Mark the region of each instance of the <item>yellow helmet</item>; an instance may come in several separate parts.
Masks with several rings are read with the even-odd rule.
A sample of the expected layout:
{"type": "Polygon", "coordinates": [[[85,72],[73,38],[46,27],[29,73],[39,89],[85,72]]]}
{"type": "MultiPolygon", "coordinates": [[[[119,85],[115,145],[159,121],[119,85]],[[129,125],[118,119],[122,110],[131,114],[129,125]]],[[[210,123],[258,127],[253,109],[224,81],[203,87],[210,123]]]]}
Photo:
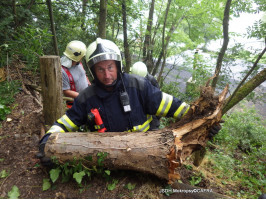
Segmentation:
{"type": "Polygon", "coordinates": [[[86,52],[86,46],[83,42],[75,40],[70,42],[67,45],[65,50],[63,54],[69,58],[70,59],[76,62],[78,62],[85,56],[86,52]]]}
{"type": "Polygon", "coordinates": [[[105,39],[97,38],[96,41],[93,42],[88,46],[85,58],[90,70],[93,72],[93,71],[92,67],[97,63],[106,60],[112,60],[117,61],[118,65],[119,63],[118,70],[120,70],[122,73],[122,59],[120,51],[117,45],[113,42],[109,40],[105,39]]]}
{"type": "Polygon", "coordinates": [[[140,76],[145,77],[148,73],[146,65],[142,62],[139,61],[139,62],[134,63],[132,67],[129,69],[131,69],[130,72],[131,74],[135,74],[140,76]]]}

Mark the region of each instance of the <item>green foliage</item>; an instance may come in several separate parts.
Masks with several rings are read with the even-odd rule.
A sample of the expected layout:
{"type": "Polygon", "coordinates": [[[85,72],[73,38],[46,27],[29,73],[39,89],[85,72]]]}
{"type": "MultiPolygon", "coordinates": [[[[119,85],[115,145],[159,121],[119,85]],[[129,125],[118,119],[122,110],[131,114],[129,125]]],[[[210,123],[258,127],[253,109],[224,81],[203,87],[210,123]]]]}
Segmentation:
{"type": "Polygon", "coordinates": [[[82,172],[76,172],[73,174],[73,178],[75,179],[78,184],[81,184],[82,178],[86,175],[84,171],[80,171],[82,172]]]}
{"type": "Polygon", "coordinates": [[[9,199],[17,199],[20,195],[19,189],[15,184],[10,191],[9,190],[8,195],[9,199]]]}
{"type": "MultiPolygon", "coordinates": [[[[47,190],[51,188],[51,183],[54,184],[61,176],[61,182],[67,182],[71,179],[73,178],[82,189],[79,191],[83,192],[86,188],[81,184],[85,177],[86,177],[90,179],[93,174],[100,174],[108,180],[110,179],[111,170],[104,170],[103,165],[104,159],[109,155],[105,152],[101,152],[97,153],[97,166],[92,166],[92,168],[90,168],[86,167],[83,163],[88,163],[92,161],[92,156],[89,156],[84,159],[80,160],[74,159],[73,161],[64,163],[65,164],[60,164],[56,158],[52,158],[53,163],[55,164],[53,170],[52,168],[49,172],[50,176],[50,179],[43,179],[43,191],[47,190]]],[[[109,186],[111,187],[115,187],[116,182],[112,182],[113,186],[109,186]]]]}
{"type": "Polygon", "coordinates": [[[6,119],[6,114],[7,116],[10,112],[11,114],[11,103],[15,102],[14,101],[14,96],[19,92],[18,88],[20,87],[20,83],[17,81],[13,81],[7,82],[9,81],[2,81],[4,82],[0,82],[0,93],[2,94],[0,97],[0,121],[2,121],[6,119]]]}
{"type": "Polygon", "coordinates": [[[103,166],[103,161],[107,156],[108,154],[105,152],[99,152],[98,154],[97,152],[98,161],[97,159],[98,166],[103,166]]]}
{"type": "Polygon", "coordinates": [[[159,126],[160,129],[164,128],[168,126],[172,123],[176,121],[174,120],[176,119],[172,118],[161,117],[160,120],[160,128],[159,126]]]}
{"type": "Polygon", "coordinates": [[[110,176],[111,172],[110,170],[105,170],[104,172],[109,176],[110,176]]]}
{"type": "Polygon", "coordinates": [[[240,187],[245,188],[245,193],[241,192],[234,194],[241,198],[257,198],[262,193],[261,189],[265,186],[265,176],[266,172],[265,159],[265,151],[266,153],[265,145],[266,141],[265,120],[263,121],[260,116],[257,115],[254,108],[247,108],[246,106],[241,108],[241,110],[233,112],[224,116],[225,122],[222,129],[216,137],[215,135],[214,142],[220,147],[210,154],[210,156],[215,162],[213,168],[218,178],[222,179],[224,184],[228,181],[236,183],[241,186],[240,187]]]}
{"type": "Polygon", "coordinates": [[[242,150],[247,150],[251,151],[257,148],[261,148],[266,141],[266,134],[261,117],[256,114],[256,110],[253,108],[249,108],[243,105],[242,106],[243,111],[234,112],[230,114],[224,116],[225,123],[224,124],[225,128],[221,131],[221,134],[219,134],[215,137],[215,141],[218,143],[228,144],[230,149],[233,150],[239,149],[242,150]]]}
{"type": "Polygon", "coordinates": [[[172,194],[173,194],[173,190],[171,186],[172,185],[167,185],[164,190],[165,190],[164,193],[164,195],[169,196],[172,194]]]}
{"type": "Polygon", "coordinates": [[[174,95],[172,96],[177,96],[181,95],[181,93],[179,87],[179,83],[177,82],[171,82],[168,84],[163,84],[161,88],[162,91],[169,94],[174,95]]]}
{"type": "Polygon", "coordinates": [[[202,180],[202,177],[200,176],[192,176],[190,180],[190,184],[194,186],[198,185],[202,180]]]}
{"type": "Polygon", "coordinates": [[[129,190],[133,190],[135,188],[136,184],[133,184],[129,183],[125,185],[125,188],[129,190]]]}
{"type": "Polygon", "coordinates": [[[61,170],[60,168],[55,168],[57,169],[51,169],[49,173],[50,173],[50,179],[52,180],[53,184],[59,177],[61,170]]]}
{"type": "MultiPolygon", "coordinates": [[[[16,31],[17,32],[13,35],[14,39],[12,40],[7,42],[8,48],[4,49],[7,50],[1,53],[2,58],[6,57],[6,56],[9,51],[9,56],[16,55],[18,55],[20,59],[21,59],[27,63],[26,67],[34,72],[38,69],[39,57],[44,55],[44,49],[48,44],[50,40],[51,36],[48,32],[48,28],[42,29],[29,24],[23,27],[16,31]]],[[[7,63],[3,63],[1,64],[5,64],[7,63]]]]}
{"type": "Polygon", "coordinates": [[[11,114],[11,109],[8,107],[4,105],[1,105],[0,103],[0,121],[6,120],[5,119],[7,114],[8,115],[10,112],[11,114]]]}
{"type": "Polygon", "coordinates": [[[193,170],[193,167],[190,165],[183,165],[185,168],[189,170],[193,170]]]}
{"type": "Polygon", "coordinates": [[[6,178],[9,174],[6,170],[2,170],[0,173],[0,178],[6,178]]]}
{"type": "Polygon", "coordinates": [[[265,20],[264,22],[261,20],[257,20],[259,21],[254,21],[256,22],[252,25],[254,26],[249,26],[247,29],[249,39],[250,38],[254,37],[255,38],[260,39],[264,39],[264,38],[266,34],[266,24],[265,20]]]}
{"type": "Polygon", "coordinates": [[[45,191],[51,188],[51,184],[49,179],[43,179],[43,183],[42,190],[45,191]]]}
{"type": "Polygon", "coordinates": [[[113,182],[107,185],[107,189],[110,191],[114,190],[118,182],[118,180],[114,179],[111,181],[113,182]]]}

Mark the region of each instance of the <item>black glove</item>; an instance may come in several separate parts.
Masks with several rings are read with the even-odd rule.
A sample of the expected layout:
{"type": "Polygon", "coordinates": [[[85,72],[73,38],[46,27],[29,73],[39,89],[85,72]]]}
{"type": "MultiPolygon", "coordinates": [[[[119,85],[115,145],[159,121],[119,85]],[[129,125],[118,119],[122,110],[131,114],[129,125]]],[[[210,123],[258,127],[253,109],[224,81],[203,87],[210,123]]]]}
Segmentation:
{"type": "Polygon", "coordinates": [[[218,133],[221,129],[222,128],[220,124],[218,123],[219,124],[214,124],[211,128],[208,136],[210,140],[218,133]]]}
{"type": "Polygon", "coordinates": [[[52,133],[48,133],[46,134],[42,137],[42,138],[39,143],[39,151],[36,155],[36,157],[40,159],[42,165],[45,166],[52,166],[53,164],[53,163],[50,158],[46,157],[45,156],[44,150],[46,143],[48,139],[51,134],[52,133]]]}

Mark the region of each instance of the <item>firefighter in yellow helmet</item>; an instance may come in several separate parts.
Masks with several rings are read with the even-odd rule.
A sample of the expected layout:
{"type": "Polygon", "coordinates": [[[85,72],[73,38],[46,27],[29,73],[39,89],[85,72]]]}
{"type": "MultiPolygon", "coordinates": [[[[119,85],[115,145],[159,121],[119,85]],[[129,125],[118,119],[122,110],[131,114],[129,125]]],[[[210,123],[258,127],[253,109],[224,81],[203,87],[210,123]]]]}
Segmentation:
{"type": "MultiPolygon", "coordinates": [[[[62,57],[61,56],[62,74],[62,80],[63,84],[62,87],[64,96],[74,98],[76,98],[80,92],[91,84],[88,78],[87,77],[81,61],[84,56],[85,56],[86,52],[86,46],[83,42],[75,40],[68,43],[62,57]]],[[[72,102],[68,102],[68,107],[71,107],[72,102]]]]}

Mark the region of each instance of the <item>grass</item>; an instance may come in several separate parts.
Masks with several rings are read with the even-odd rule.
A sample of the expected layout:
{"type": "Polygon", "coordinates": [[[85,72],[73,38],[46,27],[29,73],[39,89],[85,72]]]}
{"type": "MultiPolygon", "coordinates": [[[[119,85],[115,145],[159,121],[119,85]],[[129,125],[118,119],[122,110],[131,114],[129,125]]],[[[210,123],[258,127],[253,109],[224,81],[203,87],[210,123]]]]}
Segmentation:
{"type": "Polygon", "coordinates": [[[231,114],[224,116],[225,122],[222,129],[216,137],[215,137],[213,142],[216,147],[214,150],[208,150],[207,155],[207,165],[205,165],[212,174],[215,174],[215,182],[222,188],[226,188],[230,185],[228,193],[230,195],[239,198],[258,198],[263,193],[265,193],[266,184],[265,177],[266,172],[265,159],[266,161],[265,152],[266,135],[265,126],[265,120],[258,116],[253,108],[243,108],[243,110],[231,113],[231,114]]]}
{"type": "Polygon", "coordinates": [[[16,94],[20,91],[18,90],[20,86],[20,85],[18,81],[2,81],[4,82],[0,82],[0,95],[1,93],[0,100],[0,122],[6,119],[6,116],[11,113],[11,109],[13,109],[10,107],[12,103],[13,103],[15,99],[14,98],[15,94],[16,94]]]}

